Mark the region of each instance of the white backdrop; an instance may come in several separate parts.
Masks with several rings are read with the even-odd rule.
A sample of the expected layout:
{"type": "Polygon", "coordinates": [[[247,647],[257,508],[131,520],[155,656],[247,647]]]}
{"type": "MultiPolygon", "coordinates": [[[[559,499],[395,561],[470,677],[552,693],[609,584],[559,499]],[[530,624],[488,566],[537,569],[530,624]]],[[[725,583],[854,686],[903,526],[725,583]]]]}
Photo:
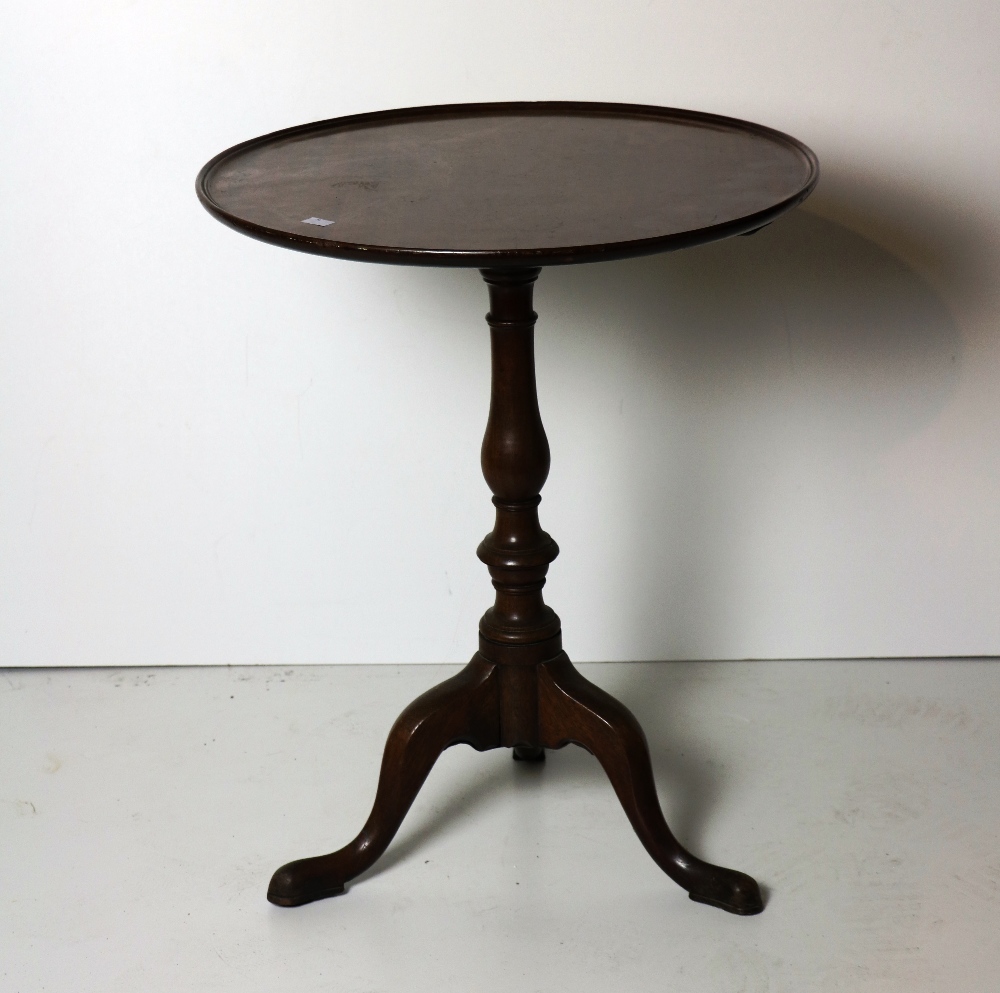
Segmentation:
{"type": "Polygon", "coordinates": [[[933,3],[676,0],[509,0],[504,5],[433,0],[239,0],[161,3],[121,0],[6,0],[0,11],[0,665],[425,662],[467,660],[492,589],[473,549],[491,525],[489,494],[477,467],[489,379],[485,289],[475,272],[401,269],[318,259],[258,244],[219,225],[197,204],[192,183],[201,163],[229,144],[298,122],[396,106],[493,99],[590,99],[680,106],[747,118],[792,133],[816,150],[824,172],[814,198],[758,236],[644,260],[543,271],[536,290],[539,396],[554,457],[541,517],[564,551],[550,571],[547,599],[562,616],[569,655],[581,660],[1000,654],[1000,140],[1000,11],[986,0],[933,3]]]}

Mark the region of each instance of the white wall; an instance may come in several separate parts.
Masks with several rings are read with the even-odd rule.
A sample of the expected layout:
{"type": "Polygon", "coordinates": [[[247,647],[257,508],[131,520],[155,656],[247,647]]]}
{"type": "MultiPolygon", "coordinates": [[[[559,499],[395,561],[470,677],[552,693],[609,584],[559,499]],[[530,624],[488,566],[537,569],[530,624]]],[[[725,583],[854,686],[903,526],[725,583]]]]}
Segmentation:
{"type": "Polygon", "coordinates": [[[395,106],[487,99],[600,99],[680,106],[748,118],[793,133],[819,153],[824,176],[809,204],[758,236],[646,260],[544,271],[537,287],[539,395],[554,457],[541,515],[564,552],[551,568],[547,599],[563,617],[567,649],[575,660],[960,654],[1000,654],[1000,291],[999,9],[986,0],[933,3],[678,0],[473,3],[319,0],[159,3],[114,0],[6,1],[0,15],[0,665],[421,662],[466,660],[492,589],[473,549],[491,525],[489,494],[477,468],[489,380],[485,290],[475,272],[400,269],[318,259],[258,244],[219,225],[197,205],[192,180],[203,161],[234,142],[297,122],[395,106]]]}

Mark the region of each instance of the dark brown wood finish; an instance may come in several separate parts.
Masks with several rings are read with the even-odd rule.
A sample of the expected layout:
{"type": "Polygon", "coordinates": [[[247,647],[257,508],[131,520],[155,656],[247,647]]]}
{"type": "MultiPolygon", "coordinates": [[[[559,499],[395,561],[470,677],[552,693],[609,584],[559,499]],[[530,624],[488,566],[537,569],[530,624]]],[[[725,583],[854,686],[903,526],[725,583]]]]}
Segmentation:
{"type": "Polygon", "coordinates": [[[667,108],[603,103],[540,102],[436,106],[363,114],[291,128],[237,145],[212,159],[199,174],[195,187],[204,206],[222,221],[255,238],[300,251],[356,260],[429,266],[520,267],[599,261],[677,249],[758,229],[809,195],[819,176],[814,153],[790,136],[746,121],[667,108]]]}
{"type": "Polygon", "coordinates": [[[476,657],[459,673],[420,696],[404,710],[392,728],[385,748],[374,807],[360,834],[349,845],[329,855],[302,859],[283,866],[273,874],[268,891],[268,900],[279,906],[295,906],[344,892],[345,883],[370,867],[384,853],[441,752],[455,743],[467,743],[481,751],[499,746],[499,720],[496,666],[476,657]]]}
{"type": "Polygon", "coordinates": [[[560,618],[543,601],[542,588],[559,548],[539,524],[540,491],[549,472],[549,448],[538,408],[534,366],[532,288],[542,265],[601,260],[668,250],[758,229],[806,197],[819,177],[815,156],[793,138],[744,122],[681,111],[623,105],[547,103],[450,106],[361,115],[283,131],[230,149],[208,163],[197,178],[198,197],[215,217],[256,238],[308,252],[369,261],[479,267],[488,286],[492,365],[491,397],[481,463],[496,511],[494,528],[477,549],[496,590],[495,604],[481,618],[478,651],[463,671],[421,696],[402,713],[389,734],[372,812],[357,839],[333,854],[299,860],[280,867],[271,880],[267,899],[280,906],[294,906],[339,893],[383,854],[441,751],[465,742],[480,750],[507,746],[520,761],[541,761],[547,750],[578,743],[600,761],[637,834],[654,861],[694,899],[744,916],[764,909],[759,888],[750,876],[698,860],[673,837],[659,806],[645,736],[626,707],[581,676],[562,650],[560,618]]]}

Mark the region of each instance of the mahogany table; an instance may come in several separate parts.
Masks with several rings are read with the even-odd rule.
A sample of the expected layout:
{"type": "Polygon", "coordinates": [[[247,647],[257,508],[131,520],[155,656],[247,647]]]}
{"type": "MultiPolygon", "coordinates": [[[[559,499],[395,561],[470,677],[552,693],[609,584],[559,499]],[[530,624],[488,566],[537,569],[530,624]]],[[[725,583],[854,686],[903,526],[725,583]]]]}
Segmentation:
{"type": "Polygon", "coordinates": [[[507,746],[520,761],[540,761],[547,750],[578,743],[599,759],[641,841],[656,863],[694,899],[742,915],[763,910],[759,886],[749,875],[706,863],[685,850],[671,833],[660,810],[644,732],[626,707],[581,676],[562,649],[560,620],[541,596],[548,566],[558,554],[557,544],[540,528],[537,510],[551,459],[537,404],[534,366],[532,288],[542,266],[618,259],[671,250],[758,230],[807,197],[818,181],[818,163],[811,150],[784,134],[742,121],[685,111],[633,105],[552,102],[454,105],[364,114],[291,128],[240,144],[216,156],[199,173],[196,192],[215,217],[251,237],[301,251],[359,261],[479,268],[489,289],[493,384],[481,462],[496,510],[495,527],[477,548],[492,577],[497,599],[479,623],[479,649],[464,670],[422,695],[403,711],[388,735],[373,810],[356,840],[332,854],[293,861],[274,872],[267,894],[270,902],[289,907],[336,894],[383,854],[441,751],[459,742],[481,750],[507,746]]]}

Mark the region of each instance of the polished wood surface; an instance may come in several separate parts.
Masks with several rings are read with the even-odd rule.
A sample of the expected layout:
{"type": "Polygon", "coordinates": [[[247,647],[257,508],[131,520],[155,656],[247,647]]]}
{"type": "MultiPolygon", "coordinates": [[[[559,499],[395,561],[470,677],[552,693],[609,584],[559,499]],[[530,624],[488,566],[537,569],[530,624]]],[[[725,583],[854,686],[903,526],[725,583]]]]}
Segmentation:
{"type": "Polygon", "coordinates": [[[794,138],[748,122],[693,112],[632,105],[552,102],[442,106],[358,115],[289,129],[238,145],[209,161],[197,179],[197,192],[205,206],[221,220],[256,238],[307,252],[379,262],[486,267],[562,264],[624,257],[674,249],[757,229],[806,197],[819,178],[816,157],[794,138]]]}
{"type": "Polygon", "coordinates": [[[371,114],[296,128],[240,145],[216,157],[198,174],[197,191],[210,213],[248,235],[298,250],[369,261],[479,267],[488,288],[493,383],[480,463],[496,510],[494,527],[477,548],[496,589],[495,601],[480,620],[478,650],[464,671],[418,698],[402,713],[389,734],[372,812],[357,838],[338,851],[285,864],[271,878],[267,899],[284,907],[335,895],[382,856],[441,751],[464,742],[480,750],[508,746],[518,761],[541,762],[546,750],[579,744],[599,759],[637,835],[655,862],[694,899],[745,916],[764,909],[759,886],[749,875],[705,862],[685,850],[671,832],[659,807],[645,735],[628,709],[578,674],[563,649],[560,619],[542,598],[547,573],[560,549],[540,525],[538,509],[551,458],[535,391],[533,288],[542,265],[594,261],[671,249],[755,230],[805,198],[818,180],[816,157],[793,138],[744,122],[666,109],[605,104],[477,104],[371,114]]]}

